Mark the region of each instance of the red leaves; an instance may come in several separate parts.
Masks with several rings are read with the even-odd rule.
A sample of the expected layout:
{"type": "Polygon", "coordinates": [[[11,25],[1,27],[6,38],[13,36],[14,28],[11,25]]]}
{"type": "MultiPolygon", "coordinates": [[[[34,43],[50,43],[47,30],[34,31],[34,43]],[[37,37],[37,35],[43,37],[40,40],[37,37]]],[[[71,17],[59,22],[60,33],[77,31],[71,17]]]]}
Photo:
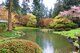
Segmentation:
{"type": "Polygon", "coordinates": [[[40,26],[45,27],[47,27],[52,20],[53,22],[53,19],[51,18],[43,18],[45,19],[41,19],[39,22],[40,26]]]}

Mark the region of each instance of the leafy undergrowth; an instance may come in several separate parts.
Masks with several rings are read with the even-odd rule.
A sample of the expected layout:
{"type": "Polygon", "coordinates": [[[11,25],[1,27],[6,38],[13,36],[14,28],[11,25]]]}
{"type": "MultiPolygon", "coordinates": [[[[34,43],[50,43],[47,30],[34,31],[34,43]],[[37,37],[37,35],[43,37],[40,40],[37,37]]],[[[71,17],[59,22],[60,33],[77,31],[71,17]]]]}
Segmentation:
{"type": "Polygon", "coordinates": [[[78,29],[73,29],[69,31],[56,31],[58,32],[54,31],[53,33],[59,34],[65,36],[73,38],[76,38],[77,35],[80,36],[80,28],[76,28],[78,29]]]}
{"type": "Polygon", "coordinates": [[[14,30],[10,32],[8,31],[6,31],[0,32],[0,36],[5,37],[13,37],[17,38],[23,35],[25,35],[22,31],[14,30]]]}
{"type": "Polygon", "coordinates": [[[23,31],[20,30],[24,30],[33,29],[37,29],[39,28],[29,27],[15,27],[14,30],[10,31],[12,32],[7,31],[3,30],[5,31],[0,32],[0,36],[5,37],[17,37],[17,38],[23,35],[25,35],[23,31]]]}
{"type": "Polygon", "coordinates": [[[5,38],[1,40],[0,41],[0,53],[42,53],[42,50],[41,49],[37,44],[30,41],[19,39],[13,39],[5,38]]]}

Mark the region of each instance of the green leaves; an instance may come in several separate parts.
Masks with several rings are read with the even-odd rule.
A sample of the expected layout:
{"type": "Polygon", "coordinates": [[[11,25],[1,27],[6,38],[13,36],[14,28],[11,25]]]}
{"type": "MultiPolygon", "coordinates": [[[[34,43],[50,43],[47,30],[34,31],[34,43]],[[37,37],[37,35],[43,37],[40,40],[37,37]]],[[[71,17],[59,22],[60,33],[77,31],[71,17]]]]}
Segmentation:
{"type": "MultiPolygon", "coordinates": [[[[19,0],[12,0],[12,4],[11,11],[16,13],[18,14],[22,13],[20,12],[21,10],[21,8],[19,4],[19,0]]],[[[8,10],[9,4],[9,0],[7,0],[6,3],[6,5],[5,5],[8,10]]]]}
{"type": "Polygon", "coordinates": [[[56,0],[58,1],[55,5],[53,13],[53,17],[54,17],[59,14],[60,10],[61,11],[67,10],[71,8],[71,6],[79,6],[80,4],[80,0],[56,0]]]}

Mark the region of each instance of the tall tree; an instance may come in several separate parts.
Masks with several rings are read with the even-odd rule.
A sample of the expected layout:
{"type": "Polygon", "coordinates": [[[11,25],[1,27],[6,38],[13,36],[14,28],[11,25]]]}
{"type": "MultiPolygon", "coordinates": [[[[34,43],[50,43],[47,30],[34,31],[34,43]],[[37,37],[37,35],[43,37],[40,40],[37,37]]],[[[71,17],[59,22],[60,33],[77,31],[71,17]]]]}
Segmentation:
{"type": "Polygon", "coordinates": [[[33,0],[33,14],[40,18],[40,13],[39,15],[40,9],[40,2],[39,4],[40,0],[33,0]]]}
{"type": "Polygon", "coordinates": [[[13,1],[12,11],[18,14],[22,13],[21,12],[21,8],[19,4],[19,0],[13,0],[12,3],[13,1]]]}
{"type": "Polygon", "coordinates": [[[37,18],[36,17],[37,21],[37,26],[39,26],[38,23],[39,19],[43,17],[44,17],[45,12],[44,9],[45,7],[43,3],[42,4],[43,0],[33,0],[33,13],[37,18]]]}
{"type": "Polygon", "coordinates": [[[80,0],[59,0],[63,2],[63,8],[66,9],[70,9],[72,7],[70,6],[75,6],[73,5],[78,6],[80,5],[80,0]]]}
{"type": "MultiPolygon", "coordinates": [[[[16,13],[20,15],[21,13],[21,8],[19,4],[19,0],[6,0],[6,5],[5,5],[8,10],[8,31],[12,31],[12,21],[11,12],[12,12],[16,13]]],[[[28,0],[26,0],[26,1],[27,1],[28,0]]]]}
{"type": "MultiPolygon", "coordinates": [[[[12,2],[11,11],[18,14],[21,13],[21,8],[19,4],[19,0],[12,0],[12,2]]],[[[5,5],[8,10],[9,4],[9,0],[6,0],[6,4],[5,5]]]]}
{"type": "Polygon", "coordinates": [[[58,15],[60,11],[63,11],[63,7],[61,3],[56,3],[54,7],[53,14],[52,12],[53,15],[52,16],[53,18],[58,15]]]}
{"type": "Polygon", "coordinates": [[[19,0],[6,0],[6,7],[8,10],[8,31],[12,31],[13,27],[12,26],[12,19],[11,12],[13,12],[19,14],[20,14],[20,11],[19,0]]]}
{"type": "Polygon", "coordinates": [[[52,7],[49,11],[49,18],[52,18],[53,11],[52,7]]]}
{"type": "Polygon", "coordinates": [[[57,0],[57,4],[56,2],[53,13],[53,17],[56,17],[54,16],[59,15],[57,14],[61,11],[67,10],[71,8],[71,6],[79,6],[80,4],[80,0],[57,0]]]}
{"type": "Polygon", "coordinates": [[[8,31],[12,31],[12,22],[11,19],[12,21],[11,12],[12,4],[12,0],[7,1],[9,2],[8,7],[8,31]]]}
{"type": "Polygon", "coordinates": [[[41,18],[44,17],[44,13],[45,15],[44,11],[45,5],[44,7],[43,0],[33,0],[33,13],[36,17],[37,15],[37,18],[41,18]]]}
{"type": "Polygon", "coordinates": [[[24,15],[31,12],[30,7],[28,3],[29,3],[29,1],[23,0],[22,5],[22,14],[24,15]]]}

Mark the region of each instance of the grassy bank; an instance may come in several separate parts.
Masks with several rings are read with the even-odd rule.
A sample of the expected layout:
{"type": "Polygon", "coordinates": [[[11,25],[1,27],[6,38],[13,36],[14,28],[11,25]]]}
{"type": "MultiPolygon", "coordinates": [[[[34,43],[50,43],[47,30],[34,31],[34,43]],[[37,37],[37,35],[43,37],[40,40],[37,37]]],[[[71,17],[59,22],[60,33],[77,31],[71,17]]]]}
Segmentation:
{"type": "Polygon", "coordinates": [[[0,36],[5,37],[16,37],[17,38],[23,35],[24,35],[24,31],[23,33],[24,29],[26,33],[28,29],[34,30],[39,28],[27,27],[15,27],[15,29],[14,30],[10,32],[8,31],[4,31],[0,32],[0,36]]]}
{"type": "Polygon", "coordinates": [[[26,29],[37,29],[39,28],[29,27],[15,27],[15,30],[19,30],[26,29]]]}
{"type": "Polygon", "coordinates": [[[10,32],[6,31],[0,32],[0,36],[5,37],[16,37],[16,38],[20,37],[22,32],[14,30],[10,32]]]}
{"type": "Polygon", "coordinates": [[[76,38],[77,34],[79,37],[80,33],[80,28],[76,28],[78,29],[74,29],[67,31],[53,31],[53,33],[59,34],[65,36],[73,38],[76,38]]]}

